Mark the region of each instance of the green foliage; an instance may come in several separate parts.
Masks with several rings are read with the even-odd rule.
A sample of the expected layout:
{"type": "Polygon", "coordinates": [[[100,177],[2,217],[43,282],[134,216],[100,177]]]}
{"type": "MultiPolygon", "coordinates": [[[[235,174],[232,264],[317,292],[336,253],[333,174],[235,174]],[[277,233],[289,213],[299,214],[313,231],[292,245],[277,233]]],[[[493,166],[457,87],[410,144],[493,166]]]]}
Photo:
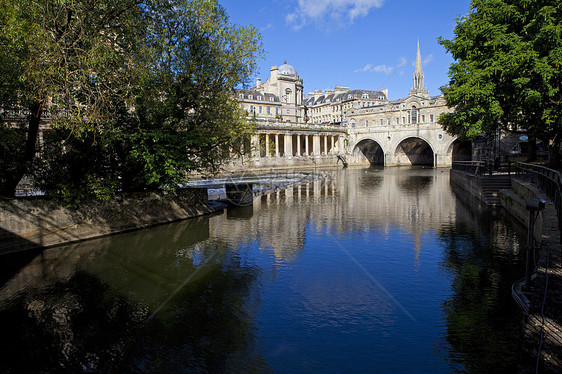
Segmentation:
{"type": "Polygon", "coordinates": [[[526,130],[531,138],[537,138],[559,147],[562,116],[561,86],[562,80],[562,6],[558,0],[529,1],[525,0],[473,0],[469,14],[457,21],[454,40],[438,39],[455,60],[449,69],[450,83],[443,90],[448,105],[457,108],[455,112],[441,117],[440,122],[449,132],[473,139],[480,134],[493,134],[498,128],[507,131],[526,130]]]}
{"type": "MultiPolygon", "coordinates": [[[[14,125],[3,113],[15,109],[32,109],[27,126],[27,141],[20,152],[26,156],[12,158],[15,172],[8,168],[0,173],[7,176],[0,186],[0,195],[13,194],[15,186],[24,174],[31,175],[45,192],[68,200],[111,196],[115,191],[148,190],[171,188],[184,180],[188,171],[195,169],[215,170],[229,154],[228,149],[237,147],[252,131],[232,97],[234,87],[248,80],[262,52],[260,36],[253,27],[241,27],[230,24],[223,8],[214,0],[97,0],[91,1],[7,0],[0,5],[0,119],[6,128],[14,125]],[[53,131],[46,137],[41,159],[35,160],[35,138],[38,134],[37,126],[47,113],[53,131]]],[[[0,141],[3,153],[22,148],[4,136],[0,141]]]]}

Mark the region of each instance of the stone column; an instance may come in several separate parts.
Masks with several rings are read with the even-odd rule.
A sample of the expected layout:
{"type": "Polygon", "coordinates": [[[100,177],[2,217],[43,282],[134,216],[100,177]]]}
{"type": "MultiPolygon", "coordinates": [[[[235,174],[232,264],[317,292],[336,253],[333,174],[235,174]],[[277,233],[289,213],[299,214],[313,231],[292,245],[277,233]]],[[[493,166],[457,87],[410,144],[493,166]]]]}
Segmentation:
{"type": "Polygon", "coordinates": [[[335,137],[333,136],[329,137],[331,138],[331,147],[330,152],[331,150],[330,154],[334,154],[335,152],[335,137]]]}
{"type": "Polygon", "coordinates": [[[310,155],[309,148],[310,150],[309,145],[309,136],[307,135],[305,135],[305,155],[308,156],[310,155]]]}
{"type": "Polygon", "coordinates": [[[313,155],[320,155],[320,136],[316,135],[314,135],[313,138],[313,155]]]}
{"type": "Polygon", "coordinates": [[[279,135],[277,134],[275,134],[275,157],[279,158],[279,135]]]}
{"type": "Polygon", "coordinates": [[[265,153],[266,157],[270,157],[269,140],[269,134],[265,134],[265,153]]]}
{"type": "Polygon", "coordinates": [[[260,158],[260,152],[259,135],[252,135],[251,138],[251,150],[252,158],[260,158]]]}
{"type": "Polygon", "coordinates": [[[285,157],[292,157],[293,155],[292,136],[292,135],[288,134],[290,135],[284,135],[284,143],[285,153],[284,151],[285,157]]]}
{"type": "Polygon", "coordinates": [[[324,154],[327,155],[328,155],[328,136],[324,136],[324,154]]]}
{"type": "Polygon", "coordinates": [[[300,156],[301,156],[301,135],[299,135],[301,134],[297,135],[297,154],[295,155],[300,156]]]}

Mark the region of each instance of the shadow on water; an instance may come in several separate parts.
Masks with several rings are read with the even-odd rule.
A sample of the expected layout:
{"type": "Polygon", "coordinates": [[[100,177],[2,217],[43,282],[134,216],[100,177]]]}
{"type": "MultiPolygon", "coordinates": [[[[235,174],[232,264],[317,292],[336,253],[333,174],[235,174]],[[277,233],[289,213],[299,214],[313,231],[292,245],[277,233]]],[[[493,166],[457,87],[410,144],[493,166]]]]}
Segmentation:
{"type": "Polygon", "coordinates": [[[253,303],[257,302],[257,296],[250,291],[259,273],[258,269],[244,263],[219,240],[209,238],[208,217],[197,220],[189,220],[140,232],[95,240],[75,245],[45,250],[0,289],[0,329],[2,333],[0,356],[0,373],[39,372],[45,373],[66,372],[166,372],[174,373],[197,372],[265,372],[268,367],[254,344],[254,328],[252,324],[253,303]]]}
{"type": "Polygon", "coordinates": [[[512,373],[517,371],[521,350],[521,328],[522,314],[514,305],[510,292],[512,283],[521,277],[524,267],[524,252],[520,244],[525,242],[523,228],[499,210],[484,207],[477,200],[467,199],[462,191],[456,191],[459,198],[457,202],[457,223],[453,226],[445,227],[438,233],[444,249],[444,255],[441,266],[453,276],[453,294],[443,304],[447,329],[446,339],[454,349],[448,358],[452,364],[463,364],[469,373],[512,373]]]}

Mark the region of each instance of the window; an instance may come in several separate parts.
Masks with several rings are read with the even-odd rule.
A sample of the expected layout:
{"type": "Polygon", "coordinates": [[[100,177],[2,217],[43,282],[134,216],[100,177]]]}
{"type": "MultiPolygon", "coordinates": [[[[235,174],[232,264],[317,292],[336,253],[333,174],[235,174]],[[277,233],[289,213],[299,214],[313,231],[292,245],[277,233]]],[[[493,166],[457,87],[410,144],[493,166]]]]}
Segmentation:
{"type": "Polygon", "coordinates": [[[269,107],[267,107],[267,113],[268,115],[271,114],[271,108],[269,107]]]}
{"type": "Polygon", "coordinates": [[[244,105],[242,104],[241,103],[240,107],[243,111],[244,108],[244,105]]]}
{"type": "Polygon", "coordinates": [[[369,95],[365,93],[362,95],[363,100],[364,99],[368,99],[369,97],[369,95]]]}
{"type": "Polygon", "coordinates": [[[425,115],[422,115],[421,118],[421,122],[424,123],[425,123],[425,115]]]}
{"type": "Polygon", "coordinates": [[[248,95],[248,99],[251,100],[253,100],[253,95],[248,95]]]}
{"type": "Polygon", "coordinates": [[[274,100],[273,96],[272,98],[271,96],[269,99],[270,102],[273,102],[274,100]]]}
{"type": "Polygon", "coordinates": [[[275,114],[278,115],[279,113],[279,108],[276,107],[275,110],[275,114]]]}
{"type": "Polygon", "coordinates": [[[262,106],[259,106],[258,112],[261,114],[262,112],[262,106]]]}
{"type": "Polygon", "coordinates": [[[417,106],[412,106],[411,113],[411,123],[413,124],[417,124],[418,122],[418,111],[416,107],[417,106]]]}
{"type": "Polygon", "coordinates": [[[432,114],[430,114],[430,122],[433,123],[434,121],[434,115],[432,114]]]}
{"type": "Polygon", "coordinates": [[[254,110],[254,109],[253,105],[250,105],[250,112],[253,112],[254,110]]]}
{"type": "Polygon", "coordinates": [[[405,124],[406,122],[406,117],[402,117],[402,124],[405,124]]]}
{"type": "Polygon", "coordinates": [[[380,119],[380,125],[383,126],[384,126],[384,119],[380,119]]]}
{"type": "Polygon", "coordinates": [[[391,125],[391,121],[392,120],[388,119],[387,124],[389,127],[391,125]]]}
{"type": "Polygon", "coordinates": [[[397,116],[396,121],[396,125],[399,125],[399,119],[397,116]]]}
{"type": "Polygon", "coordinates": [[[257,100],[260,101],[261,101],[261,96],[257,96],[257,100]]]}
{"type": "Polygon", "coordinates": [[[244,99],[244,94],[239,94],[239,98],[242,99],[244,99]]]}

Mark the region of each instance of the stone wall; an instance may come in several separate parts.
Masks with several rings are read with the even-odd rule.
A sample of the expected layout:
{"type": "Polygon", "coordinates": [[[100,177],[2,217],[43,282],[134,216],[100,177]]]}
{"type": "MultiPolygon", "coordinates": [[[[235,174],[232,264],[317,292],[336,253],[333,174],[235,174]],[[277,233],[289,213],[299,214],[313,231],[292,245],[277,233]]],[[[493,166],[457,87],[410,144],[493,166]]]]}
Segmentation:
{"type": "Polygon", "coordinates": [[[186,189],[176,192],[144,192],[123,194],[108,202],[91,202],[74,209],[65,207],[59,203],[45,199],[20,199],[0,201],[0,254],[40,247],[45,247],[143,228],[209,213],[213,211],[208,205],[207,189],[186,189]]]}
{"type": "Polygon", "coordinates": [[[486,200],[483,194],[482,187],[482,183],[480,177],[467,174],[461,171],[450,169],[450,181],[454,184],[466,191],[472,196],[476,198],[484,204],[486,204],[486,200]]]}
{"type": "MultiPolygon", "coordinates": [[[[526,227],[529,227],[530,212],[526,209],[526,201],[534,199],[542,199],[542,193],[529,183],[525,183],[516,179],[512,179],[512,186],[511,190],[501,190],[500,194],[502,206],[509,214],[515,218],[526,227]]],[[[540,244],[542,240],[543,228],[543,214],[541,211],[535,220],[534,235],[535,240],[540,244]]]]}

